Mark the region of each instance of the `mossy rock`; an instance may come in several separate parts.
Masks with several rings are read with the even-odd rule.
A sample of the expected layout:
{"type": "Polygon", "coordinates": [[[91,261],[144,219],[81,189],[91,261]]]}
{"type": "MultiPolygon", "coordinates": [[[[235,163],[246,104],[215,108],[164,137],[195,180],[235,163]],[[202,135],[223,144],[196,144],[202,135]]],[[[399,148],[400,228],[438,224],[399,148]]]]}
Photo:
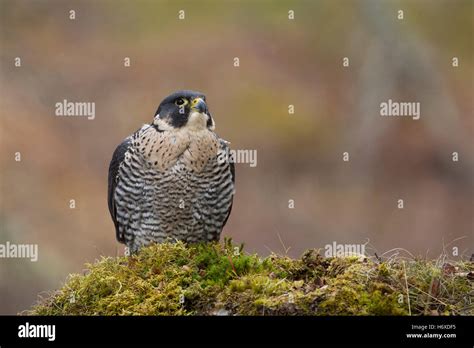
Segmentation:
{"type": "Polygon", "coordinates": [[[95,263],[87,265],[88,270],[82,275],[72,274],[61,289],[40,300],[36,306],[22,314],[37,315],[409,315],[474,315],[474,283],[472,279],[474,267],[472,262],[458,262],[452,265],[451,272],[447,272],[433,261],[419,260],[402,261],[394,258],[383,261],[377,259],[356,257],[338,258],[324,258],[315,250],[308,250],[299,260],[273,254],[263,259],[257,256],[244,253],[241,246],[237,246],[227,239],[223,244],[201,244],[188,246],[180,242],[151,245],[131,257],[103,258],[95,263]]]}

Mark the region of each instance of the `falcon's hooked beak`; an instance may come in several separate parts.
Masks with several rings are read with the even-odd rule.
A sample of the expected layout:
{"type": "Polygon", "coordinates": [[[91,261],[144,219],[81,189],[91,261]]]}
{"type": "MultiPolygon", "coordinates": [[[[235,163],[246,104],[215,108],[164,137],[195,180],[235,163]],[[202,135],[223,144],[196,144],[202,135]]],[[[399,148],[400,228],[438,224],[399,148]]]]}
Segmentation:
{"type": "Polygon", "coordinates": [[[203,113],[208,114],[208,110],[206,102],[202,98],[198,97],[200,98],[196,98],[191,101],[191,109],[196,111],[200,113],[203,113]]]}

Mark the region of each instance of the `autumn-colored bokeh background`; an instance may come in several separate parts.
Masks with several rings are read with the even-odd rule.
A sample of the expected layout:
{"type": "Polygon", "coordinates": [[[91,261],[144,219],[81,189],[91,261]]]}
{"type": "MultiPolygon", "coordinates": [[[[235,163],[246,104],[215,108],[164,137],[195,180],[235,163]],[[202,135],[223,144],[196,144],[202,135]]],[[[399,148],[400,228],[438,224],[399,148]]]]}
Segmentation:
{"type": "Polygon", "coordinates": [[[40,292],[57,289],[68,274],[82,271],[84,263],[123,253],[123,246],[117,243],[106,203],[108,164],[117,143],[144,123],[150,122],[161,99],[177,89],[193,89],[205,92],[220,135],[236,149],[257,149],[258,167],[238,164],[233,212],[223,233],[263,256],[272,251],[297,256],[309,248],[322,248],[329,243],[370,243],[369,255],[401,247],[418,257],[436,258],[442,252],[458,246],[460,259],[473,253],[474,139],[473,102],[473,1],[204,1],[24,1],[0,0],[1,117],[0,200],[0,242],[39,244],[39,262],[22,259],[0,259],[0,314],[17,313],[32,306],[40,292]],[[379,104],[387,100],[421,102],[421,120],[381,117],[379,104]],[[55,116],[55,104],[64,100],[96,103],[96,118],[55,116]],[[178,11],[185,10],[185,20],[178,20],[178,11]],[[459,162],[452,161],[452,152],[459,152],[459,162]],[[343,162],[343,152],[350,154],[350,162],[343,162]],[[397,200],[404,199],[404,209],[398,209],[397,200]],[[124,67],[125,56],[130,58],[131,67],[124,67]],[[349,57],[349,67],[343,67],[343,57],[349,57]],[[295,11],[294,21],[287,18],[290,10],[295,11]],[[75,210],[68,207],[71,199],[76,200],[75,210]],[[21,58],[21,67],[15,67],[15,57],[21,58]],[[294,105],[295,114],[288,114],[289,104],[294,105]],[[71,8],[77,14],[74,20],[69,19],[71,8]],[[453,67],[453,56],[459,59],[459,66],[453,67]],[[234,67],[234,58],[239,57],[240,67],[234,67]],[[21,161],[14,161],[16,152],[21,153],[21,161]],[[398,20],[399,10],[403,10],[404,18],[398,20]],[[289,200],[294,200],[294,209],[289,209],[289,200]]]}

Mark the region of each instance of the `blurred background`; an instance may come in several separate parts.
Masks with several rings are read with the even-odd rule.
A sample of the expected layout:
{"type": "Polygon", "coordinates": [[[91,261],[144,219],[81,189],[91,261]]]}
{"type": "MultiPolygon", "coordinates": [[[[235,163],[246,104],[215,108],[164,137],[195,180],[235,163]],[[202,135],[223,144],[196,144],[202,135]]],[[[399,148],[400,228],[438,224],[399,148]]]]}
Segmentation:
{"type": "Polygon", "coordinates": [[[233,212],[222,234],[246,245],[246,251],[267,256],[271,251],[297,257],[307,248],[323,248],[327,243],[370,243],[370,254],[403,247],[416,256],[435,258],[446,248],[459,247],[459,257],[468,257],[473,251],[474,162],[473,145],[473,1],[144,1],[20,1],[0,0],[0,103],[1,121],[0,144],[0,243],[38,244],[40,260],[0,259],[0,314],[15,314],[33,305],[39,292],[57,289],[69,273],[82,272],[85,263],[98,258],[123,254],[123,245],[116,242],[114,229],[107,207],[107,172],[112,153],[121,140],[151,119],[161,100],[177,89],[194,89],[205,93],[220,136],[231,142],[233,149],[257,149],[258,165],[238,164],[233,212]],[[408,117],[380,117],[380,103],[388,100],[421,102],[421,120],[415,121],[408,117]],[[55,104],[64,100],[96,103],[95,120],[84,117],[55,117],[55,104]],[[459,153],[459,162],[452,162],[452,152],[459,153]],[[185,20],[178,20],[179,10],[185,10],[185,20]],[[404,199],[404,209],[397,209],[398,199],[404,199]],[[343,152],[350,154],[350,162],[343,162],[343,152]],[[21,57],[21,67],[15,67],[15,57],[21,57]],[[124,67],[124,57],[130,57],[130,67],[124,67]],[[349,57],[349,67],[343,67],[343,57],[349,57]],[[453,56],[459,59],[459,67],[452,66],[453,56]],[[234,67],[234,57],[239,57],[240,67],[234,67]],[[294,105],[294,114],[288,114],[288,105],[294,105]],[[14,161],[16,152],[21,152],[21,161],[14,161]],[[294,10],[294,21],[288,18],[289,11],[294,10]],[[69,19],[71,9],[75,11],[75,20],[69,19]],[[75,209],[70,209],[70,199],[76,202],[75,209]],[[396,18],[403,9],[403,21],[396,18]]]}

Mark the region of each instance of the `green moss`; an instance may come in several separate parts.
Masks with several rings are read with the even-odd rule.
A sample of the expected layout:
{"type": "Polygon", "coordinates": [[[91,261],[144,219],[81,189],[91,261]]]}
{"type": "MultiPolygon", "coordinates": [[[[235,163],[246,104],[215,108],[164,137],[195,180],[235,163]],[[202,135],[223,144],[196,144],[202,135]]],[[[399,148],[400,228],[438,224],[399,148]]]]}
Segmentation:
{"type": "Polygon", "coordinates": [[[61,289],[40,300],[27,314],[44,315],[211,315],[215,314],[238,315],[409,315],[431,315],[474,314],[473,298],[474,290],[472,275],[474,268],[472,262],[460,262],[453,264],[455,271],[446,272],[434,262],[423,260],[406,261],[391,259],[381,262],[367,258],[324,258],[315,250],[308,250],[299,260],[273,254],[262,260],[259,256],[244,253],[242,245],[236,246],[228,239],[222,244],[201,244],[187,246],[181,242],[152,245],[130,257],[104,258],[87,266],[88,271],[83,275],[71,275],[61,289]]]}

